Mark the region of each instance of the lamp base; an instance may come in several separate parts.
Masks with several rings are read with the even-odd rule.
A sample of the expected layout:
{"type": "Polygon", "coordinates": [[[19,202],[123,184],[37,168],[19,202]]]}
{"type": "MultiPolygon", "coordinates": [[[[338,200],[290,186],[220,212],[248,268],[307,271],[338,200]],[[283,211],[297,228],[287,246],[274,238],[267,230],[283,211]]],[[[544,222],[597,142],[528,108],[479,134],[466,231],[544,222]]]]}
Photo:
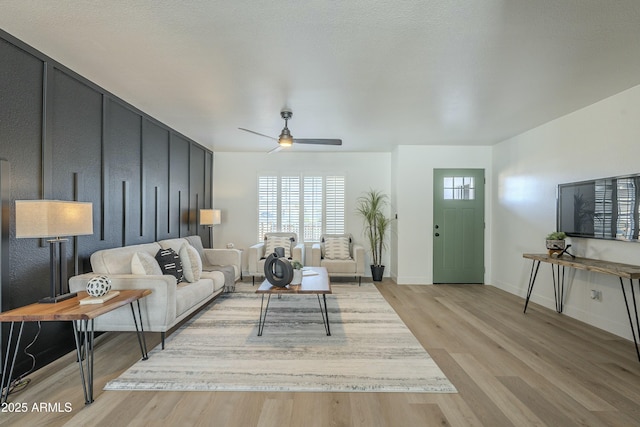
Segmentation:
{"type": "Polygon", "coordinates": [[[56,303],[70,299],[76,296],[77,296],[77,292],[73,292],[75,293],[70,293],[58,295],[53,297],[46,297],[38,301],[38,303],[48,304],[52,303],[56,303]]]}

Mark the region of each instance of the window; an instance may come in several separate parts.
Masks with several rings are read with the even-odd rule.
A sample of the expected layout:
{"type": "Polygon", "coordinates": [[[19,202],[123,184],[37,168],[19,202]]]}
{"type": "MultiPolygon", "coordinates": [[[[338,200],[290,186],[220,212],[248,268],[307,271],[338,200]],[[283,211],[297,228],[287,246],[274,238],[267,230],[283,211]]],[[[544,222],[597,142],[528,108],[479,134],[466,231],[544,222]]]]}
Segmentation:
{"type": "Polygon", "coordinates": [[[304,177],[304,232],[303,241],[318,241],[322,233],[323,219],[322,210],[323,190],[323,181],[322,177],[314,176],[309,177],[304,177]]]}
{"type": "Polygon", "coordinates": [[[343,234],[345,229],[345,181],[344,176],[326,176],[326,187],[325,220],[325,233],[330,234],[343,234]]]}
{"type": "Polygon", "coordinates": [[[475,188],[474,177],[444,177],[444,200],[475,200],[475,188]]]}
{"type": "Polygon", "coordinates": [[[330,234],[339,234],[344,233],[345,225],[345,177],[337,175],[279,176],[274,175],[270,176],[258,176],[258,240],[262,240],[265,233],[279,231],[296,233],[301,241],[318,241],[323,233],[330,234]]]}
{"type": "Polygon", "coordinates": [[[259,236],[264,236],[265,233],[278,231],[277,212],[277,207],[278,203],[277,196],[278,192],[277,187],[278,178],[274,176],[259,176],[258,193],[258,230],[259,236]]]}

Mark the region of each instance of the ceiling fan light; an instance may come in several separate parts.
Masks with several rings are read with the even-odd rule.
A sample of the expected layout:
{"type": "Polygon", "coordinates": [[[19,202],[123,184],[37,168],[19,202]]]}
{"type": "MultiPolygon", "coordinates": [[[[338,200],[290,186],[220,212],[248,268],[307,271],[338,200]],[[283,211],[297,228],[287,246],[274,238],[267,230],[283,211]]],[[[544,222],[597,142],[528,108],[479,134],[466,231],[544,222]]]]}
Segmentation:
{"type": "Polygon", "coordinates": [[[281,146],[286,147],[290,147],[293,143],[293,138],[289,130],[285,127],[279,137],[278,142],[281,146]]]}

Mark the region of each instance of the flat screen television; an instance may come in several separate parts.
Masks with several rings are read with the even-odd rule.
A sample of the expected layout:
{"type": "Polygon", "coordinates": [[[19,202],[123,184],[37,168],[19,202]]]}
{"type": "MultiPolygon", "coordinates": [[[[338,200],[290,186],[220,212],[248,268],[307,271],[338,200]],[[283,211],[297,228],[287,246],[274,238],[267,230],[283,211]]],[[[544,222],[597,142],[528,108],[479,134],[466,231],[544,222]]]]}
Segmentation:
{"type": "Polygon", "coordinates": [[[640,174],[606,178],[563,184],[558,185],[557,198],[557,230],[565,232],[568,236],[603,239],[610,239],[639,242],[640,222],[640,174]]]}

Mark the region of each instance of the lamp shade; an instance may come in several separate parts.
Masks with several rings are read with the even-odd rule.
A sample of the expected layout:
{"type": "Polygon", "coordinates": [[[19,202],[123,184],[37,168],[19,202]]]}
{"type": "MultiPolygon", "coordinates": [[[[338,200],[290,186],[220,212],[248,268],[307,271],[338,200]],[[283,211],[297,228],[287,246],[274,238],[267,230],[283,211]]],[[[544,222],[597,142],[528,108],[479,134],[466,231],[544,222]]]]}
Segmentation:
{"type": "Polygon", "coordinates": [[[16,238],[39,238],[89,235],[93,234],[93,226],[92,203],[88,202],[83,202],[52,200],[16,200],[16,238]]]}
{"type": "Polygon", "coordinates": [[[221,211],[217,209],[200,209],[200,225],[206,225],[210,226],[217,225],[221,223],[221,211]]]}

